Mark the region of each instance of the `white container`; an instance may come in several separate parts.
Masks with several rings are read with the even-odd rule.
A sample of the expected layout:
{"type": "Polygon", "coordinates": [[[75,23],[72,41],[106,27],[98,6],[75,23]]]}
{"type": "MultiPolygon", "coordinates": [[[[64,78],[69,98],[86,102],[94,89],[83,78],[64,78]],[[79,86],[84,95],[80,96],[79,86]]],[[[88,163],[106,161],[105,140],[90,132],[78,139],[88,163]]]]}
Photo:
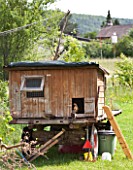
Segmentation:
{"type": "Polygon", "coordinates": [[[106,160],[111,161],[111,154],[109,152],[105,152],[103,153],[102,154],[102,160],[106,160]]]}

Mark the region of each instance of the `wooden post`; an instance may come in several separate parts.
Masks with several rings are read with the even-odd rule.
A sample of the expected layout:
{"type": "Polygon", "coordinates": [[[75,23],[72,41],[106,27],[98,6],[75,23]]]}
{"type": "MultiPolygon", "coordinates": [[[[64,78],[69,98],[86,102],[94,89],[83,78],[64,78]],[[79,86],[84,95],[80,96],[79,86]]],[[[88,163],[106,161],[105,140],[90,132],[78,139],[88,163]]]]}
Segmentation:
{"type": "Polygon", "coordinates": [[[131,152],[122,133],[117,123],[113,114],[111,110],[108,106],[103,106],[103,108],[107,116],[109,121],[110,121],[111,126],[112,126],[115,133],[122,148],[124,153],[128,159],[129,159],[133,160],[133,157],[131,152]]]}

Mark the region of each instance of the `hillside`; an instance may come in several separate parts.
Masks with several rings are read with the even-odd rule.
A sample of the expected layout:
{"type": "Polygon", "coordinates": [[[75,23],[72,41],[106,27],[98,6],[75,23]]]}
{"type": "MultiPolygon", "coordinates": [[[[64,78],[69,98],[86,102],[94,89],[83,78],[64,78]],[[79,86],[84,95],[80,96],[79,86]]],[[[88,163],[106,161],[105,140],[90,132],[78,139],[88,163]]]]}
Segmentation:
{"type": "MultiPolygon", "coordinates": [[[[100,25],[101,26],[103,21],[106,21],[106,17],[102,16],[84,15],[86,14],[72,14],[71,21],[71,22],[76,23],[78,24],[78,28],[79,34],[83,34],[87,32],[91,32],[96,31],[97,33],[100,29],[100,25]]],[[[133,24],[133,19],[129,19],[117,18],[119,21],[120,24],[133,24]]],[[[113,18],[113,20],[116,19],[116,18],[113,18]]]]}

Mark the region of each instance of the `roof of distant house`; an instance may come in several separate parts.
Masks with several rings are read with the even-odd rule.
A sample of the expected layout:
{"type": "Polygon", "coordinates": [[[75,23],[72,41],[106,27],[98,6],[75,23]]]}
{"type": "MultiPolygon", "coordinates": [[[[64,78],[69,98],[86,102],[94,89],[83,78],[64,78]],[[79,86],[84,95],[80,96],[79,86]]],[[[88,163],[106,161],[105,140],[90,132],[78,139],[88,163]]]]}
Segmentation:
{"type": "Polygon", "coordinates": [[[107,26],[101,29],[102,30],[98,33],[97,38],[105,38],[103,39],[108,38],[110,38],[115,32],[117,36],[119,38],[120,38],[124,35],[128,34],[129,31],[132,27],[133,29],[133,24],[129,24],[127,25],[119,25],[107,26]]]}

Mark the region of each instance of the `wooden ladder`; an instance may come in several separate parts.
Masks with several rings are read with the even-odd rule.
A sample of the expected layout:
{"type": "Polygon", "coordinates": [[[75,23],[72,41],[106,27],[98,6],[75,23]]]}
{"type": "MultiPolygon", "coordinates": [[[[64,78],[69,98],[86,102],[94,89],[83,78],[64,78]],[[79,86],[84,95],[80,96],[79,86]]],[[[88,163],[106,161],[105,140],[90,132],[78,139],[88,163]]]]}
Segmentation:
{"type": "Polygon", "coordinates": [[[31,162],[32,161],[34,160],[41,155],[45,154],[48,150],[49,149],[53,146],[58,143],[60,139],[59,138],[65,131],[63,128],[62,131],[61,131],[52,138],[49,140],[43,145],[39,148],[38,147],[37,153],[34,154],[30,156],[27,160],[31,162]]]}
{"type": "Polygon", "coordinates": [[[129,159],[133,160],[133,157],[131,152],[122,133],[117,123],[113,114],[111,110],[108,106],[103,106],[103,108],[108,118],[108,120],[109,120],[112,127],[115,133],[122,148],[124,153],[128,159],[129,159]]]}

